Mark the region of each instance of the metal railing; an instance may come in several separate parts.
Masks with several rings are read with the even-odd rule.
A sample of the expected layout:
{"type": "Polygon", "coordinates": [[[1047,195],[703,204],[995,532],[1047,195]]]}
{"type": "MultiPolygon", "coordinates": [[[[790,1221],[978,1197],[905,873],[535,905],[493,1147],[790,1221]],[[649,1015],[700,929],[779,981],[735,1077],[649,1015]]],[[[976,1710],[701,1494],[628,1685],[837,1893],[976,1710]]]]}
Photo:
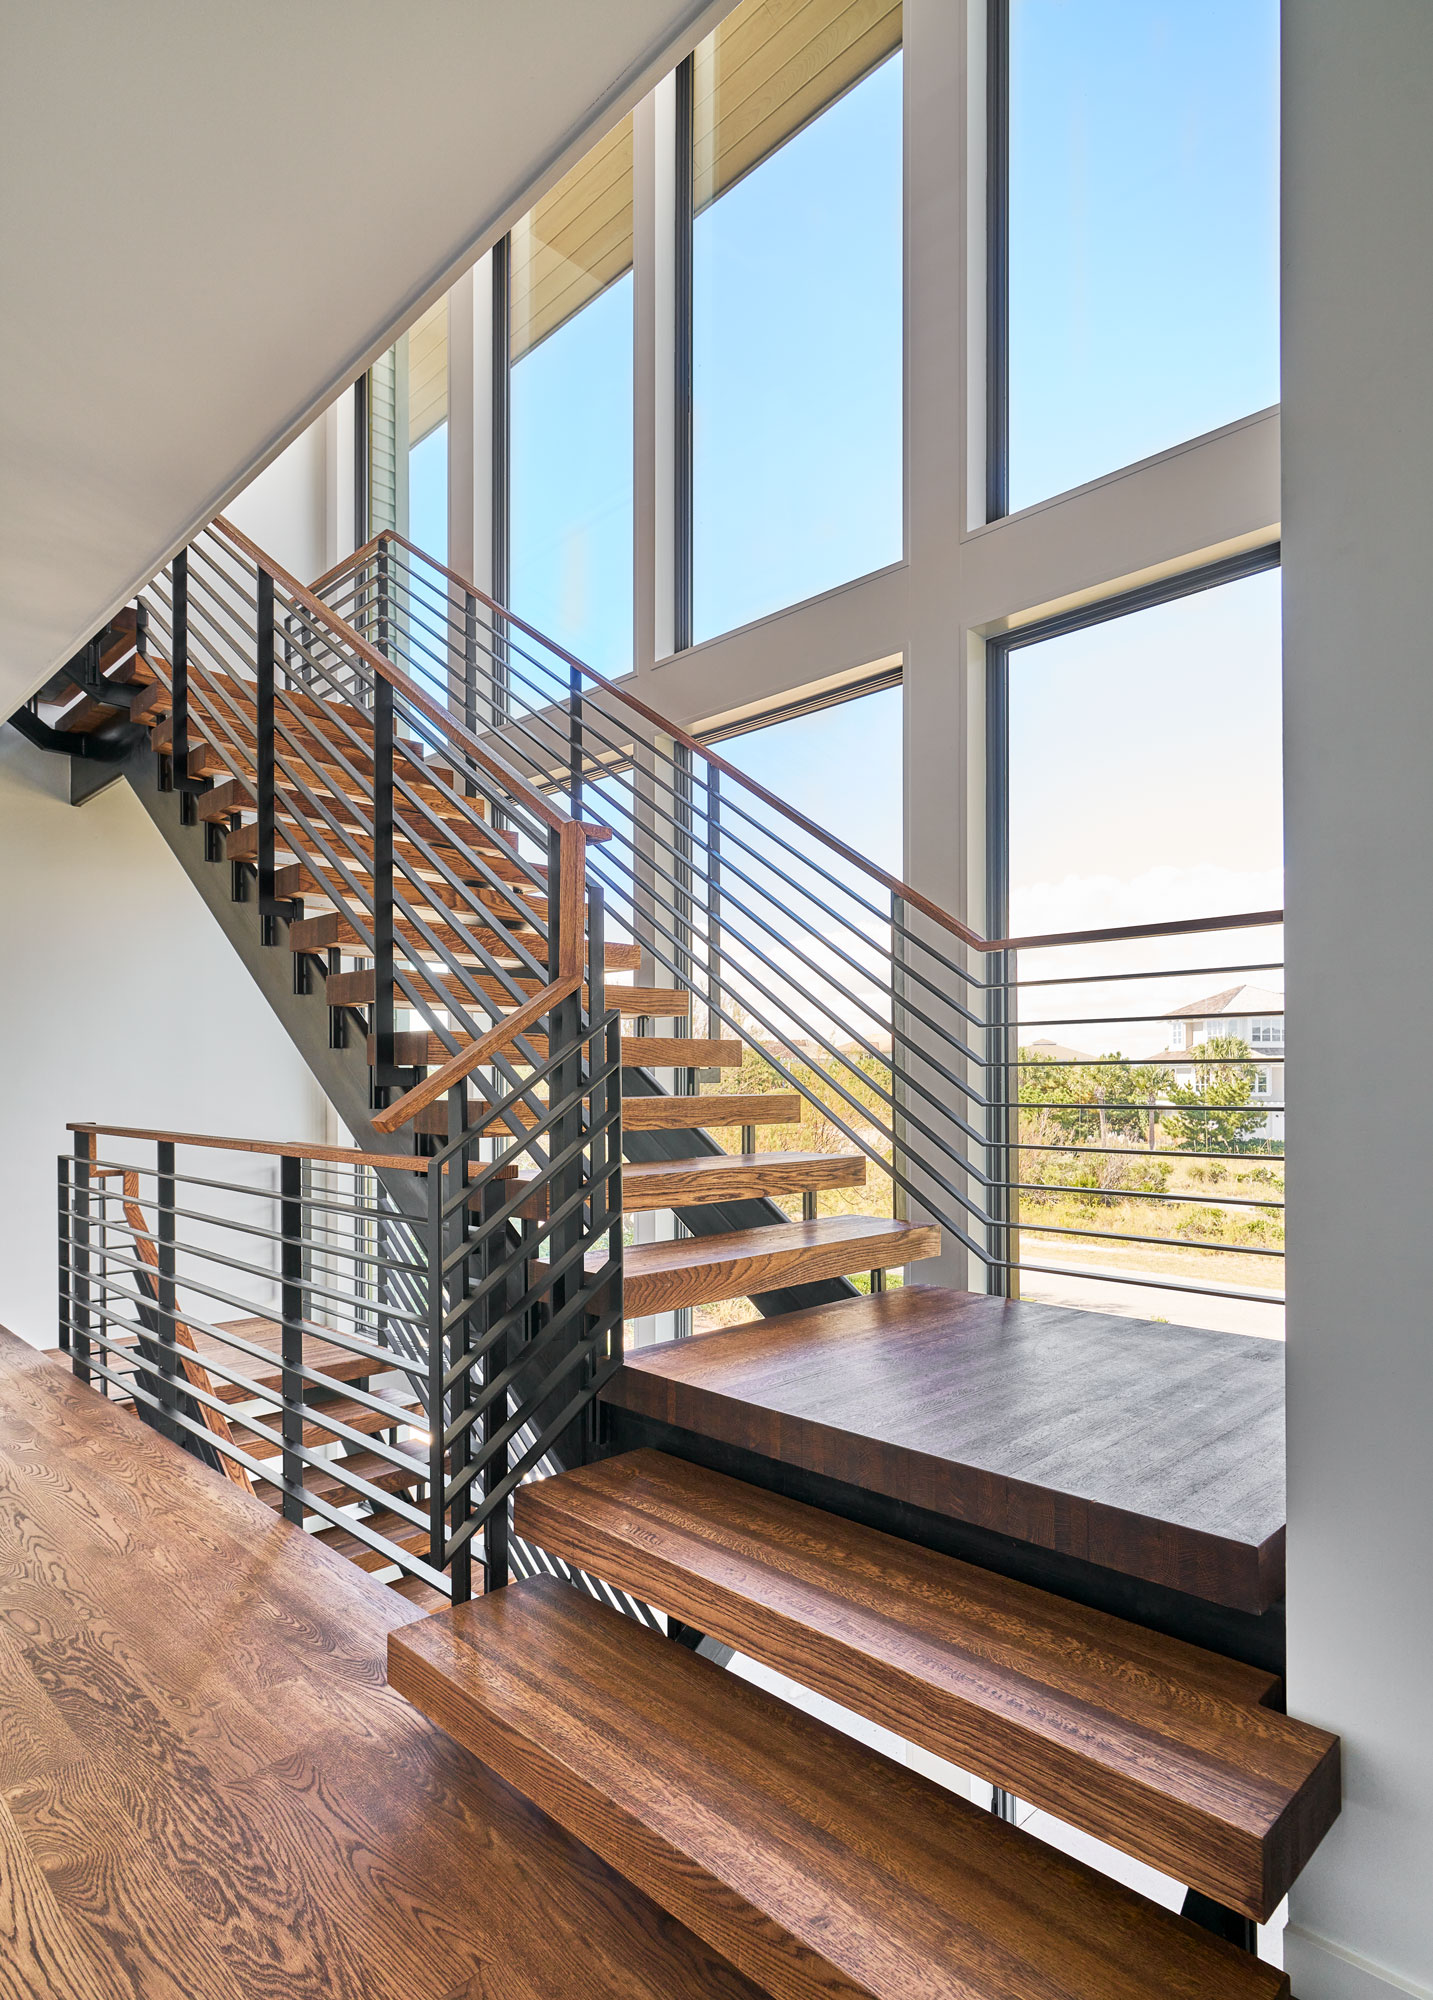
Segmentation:
{"type": "Polygon", "coordinates": [[[346,623],[221,518],[153,580],[137,604],[138,646],[173,703],[167,741],[172,784],[214,828],[234,866],[234,896],[245,901],[253,888],[261,942],[276,946],[281,922],[297,922],[296,978],[337,975],[346,956],[356,972],[334,988],[333,1035],[341,1045],[353,1017],[351,999],[365,1010],[376,1112],[409,1087],[433,1040],[450,1056],[485,1036],[482,1068],[516,1098],[503,1137],[538,1103],[518,1072],[533,1054],[535,1033],[560,972],[574,991],[586,890],[585,838],[570,816],[401,669],[397,622],[380,596],[365,635],[346,623]],[[331,902],[334,912],[304,923],[304,896],[331,902]],[[560,906],[574,912],[563,941],[548,913],[560,906]],[[415,1023],[406,1042],[396,1024],[401,1010],[415,1023]]]}
{"type": "MultiPolygon", "coordinates": [[[[601,818],[613,836],[587,859],[615,920],[642,945],[645,978],[682,989],[690,1005],[677,1034],[741,1037],[747,1053],[741,1074],[714,1088],[787,1087],[802,1099],[802,1148],[857,1150],[867,1162],[861,1206],[938,1222],[990,1289],[1017,1293],[1023,1280],[1088,1277],[1088,1246],[1105,1244],[1114,1260],[1099,1279],[1278,1304],[1280,1294],[1256,1280],[1282,1256],[1281,1191],[1229,1178],[1202,1191],[1190,1175],[1215,1174],[1228,1152],[1219,1135],[1260,1125],[1255,1110],[1219,1101],[1207,1073],[1227,1074],[1237,1090],[1261,1070],[1282,1072],[1281,1054],[1209,1056],[1200,1066],[1156,1063],[1169,1080],[1136,1106],[1170,1171],[1139,1176],[1110,1141],[1111,1121],[1131,1118],[1099,1081],[1145,1062],[1119,1056],[1136,1027],[1121,981],[1163,980],[1156,1006],[1171,1013],[1198,997],[1198,982],[1233,977],[1242,967],[1211,962],[1208,938],[1243,928],[1261,980],[1282,976],[1268,938],[1282,913],[1269,911],[1034,938],[987,940],[782,802],[700,742],[395,534],[385,533],[314,587],[361,632],[384,633],[407,669],[543,794],[579,817],[601,818]],[[1036,1058],[1022,1054],[1028,1030],[1091,1014],[1062,994],[1101,984],[1109,996],[1090,1055],[1065,1060],[1071,1095],[1051,1097],[1036,1058]],[[1061,1181],[1046,1170],[1073,1157],[1081,1163],[1061,1181]],[[1177,954],[1203,939],[1182,973],[1177,954]],[[1043,986],[1041,1017],[1025,1019],[1043,986]],[[1136,1229],[1132,1210],[1160,1220],[1136,1229]]],[[[676,1069],[677,1089],[696,1087],[696,1066],[676,1069]]],[[[1157,1013],[1133,1037],[1149,1047],[1157,1013]]]]}
{"type": "Polygon", "coordinates": [[[75,1126],[75,1151],[58,1159],[60,1342],[78,1379],[131,1403],[143,1420],[280,1507],[286,1518],[362,1546],[374,1568],[392,1567],[465,1600],[478,1559],[491,1589],[508,1576],[510,1496],[555,1451],[561,1464],[585,1458],[592,1442],[595,1396],[622,1353],[618,1018],[600,1013],[585,1033],[572,998],[543,1068],[548,1102],[499,1158],[484,1157],[485,1126],[513,1108],[507,1096],[428,1159],[92,1125],[75,1126]],[[424,1181],[418,1214],[399,1208],[390,1191],[394,1175],[424,1181]]]}

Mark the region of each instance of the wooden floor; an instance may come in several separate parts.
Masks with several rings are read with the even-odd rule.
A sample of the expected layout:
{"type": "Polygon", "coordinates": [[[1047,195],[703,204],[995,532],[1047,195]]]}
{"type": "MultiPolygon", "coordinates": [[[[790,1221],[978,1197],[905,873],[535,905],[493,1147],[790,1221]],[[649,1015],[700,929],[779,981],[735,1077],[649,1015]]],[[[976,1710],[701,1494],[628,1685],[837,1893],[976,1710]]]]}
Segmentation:
{"type": "MultiPolygon", "coordinates": [[[[1284,1594],[1283,1345],[1258,1339],[924,1287],[905,1288],[633,1352],[603,1396],[617,1410],[1150,1583],[1249,1613],[1262,1614],[1284,1594]]],[[[616,1421],[617,1444],[660,1441],[616,1421]]]]}
{"type": "Polygon", "coordinates": [[[530,2000],[760,2000],[743,1977],[419,1716],[384,1683],[387,1633],[411,1619],[413,1608],[77,1383],[58,1365],[0,1329],[0,2000],[530,2000]]]}

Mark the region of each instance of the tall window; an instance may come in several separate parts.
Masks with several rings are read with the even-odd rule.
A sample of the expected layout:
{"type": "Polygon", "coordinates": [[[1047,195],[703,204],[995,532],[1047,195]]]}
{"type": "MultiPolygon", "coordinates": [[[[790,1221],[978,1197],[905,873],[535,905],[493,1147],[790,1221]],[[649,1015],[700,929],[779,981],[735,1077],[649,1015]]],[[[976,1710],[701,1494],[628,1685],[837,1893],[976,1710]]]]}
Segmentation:
{"type": "Polygon", "coordinates": [[[633,200],[632,123],[629,117],[581,161],[512,231],[510,250],[510,382],[509,601],[515,611],[605,673],[622,674],[631,669],[633,636],[633,200]]]}
{"type": "Polygon", "coordinates": [[[1278,3],[1269,0],[1008,0],[1008,509],[1021,508],[1264,408],[1278,400],[1278,3]]]}
{"type": "Polygon", "coordinates": [[[448,308],[446,296],[435,303],[411,329],[408,336],[408,538],[442,564],[448,560],[448,308]]]}
{"type": "Polygon", "coordinates": [[[898,559],[902,552],[902,77],[899,0],[745,0],[696,51],[692,72],[692,639],[710,637],[898,559]]]}

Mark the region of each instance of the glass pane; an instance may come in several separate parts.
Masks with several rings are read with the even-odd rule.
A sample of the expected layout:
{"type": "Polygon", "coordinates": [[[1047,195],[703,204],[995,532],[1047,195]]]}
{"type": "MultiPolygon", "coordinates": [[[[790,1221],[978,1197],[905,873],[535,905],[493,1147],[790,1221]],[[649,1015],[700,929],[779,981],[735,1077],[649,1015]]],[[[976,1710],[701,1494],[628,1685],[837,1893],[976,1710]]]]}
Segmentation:
{"type": "Polygon", "coordinates": [[[902,552],[902,74],[899,6],[816,0],[796,10],[773,0],[745,0],[697,50],[694,65],[693,397],[694,635],[700,641],[899,559],[902,552]]]}
{"type": "Polygon", "coordinates": [[[633,448],[632,129],[630,117],[577,165],[513,230],[511,287],[510,604],[518,613],[607,675],[631,671],[633,636],[633,448]]]}
{"type": "MultiPolygon", "coordinates": [[[[1015,1000],[1021,1144],[1017,1177],[1022,1296],[1246,1333],[1278,1335],[1283,1271],[1284,993],[1281,925],[1021,951],[1015,1000]]],[[[1009,820],[1010,934],[1023,937],[1282,908],[1280,586],[1276,570],[1012,652],[1009,668],[1009,820]]]]}
{"type": "Polygon", "coordinates": [[[1009,193],[1009,506],[1017,510],[1268,406],[1278,401],[1278,3],[1272,0],[1011,0],[1009,193]]]}

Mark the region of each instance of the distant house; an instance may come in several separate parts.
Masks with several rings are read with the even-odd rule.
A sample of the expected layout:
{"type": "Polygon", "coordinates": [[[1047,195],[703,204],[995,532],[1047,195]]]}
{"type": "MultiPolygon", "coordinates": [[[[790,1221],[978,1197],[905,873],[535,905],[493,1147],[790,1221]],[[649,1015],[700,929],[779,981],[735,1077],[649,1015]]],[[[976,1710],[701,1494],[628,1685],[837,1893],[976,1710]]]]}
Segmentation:
{"type": "Polygon", "coordinates": [[[1190,1003],[1169,1016],[1169,1046],[1151,1060],[1170,1068],[1179,1084],[1193,1083],[1194,1067],[1190,1055],[1214,1037],[1233,1036],[1245,1042],[1258,1062],[1253,1089],[1253,1101],[1268,1109],[1260,1137],[1271,1142],[1284,1141],[1284,1080],[1285,1024],[1283,993],[1251,985],[1238,985],[1190,1003]]]}

